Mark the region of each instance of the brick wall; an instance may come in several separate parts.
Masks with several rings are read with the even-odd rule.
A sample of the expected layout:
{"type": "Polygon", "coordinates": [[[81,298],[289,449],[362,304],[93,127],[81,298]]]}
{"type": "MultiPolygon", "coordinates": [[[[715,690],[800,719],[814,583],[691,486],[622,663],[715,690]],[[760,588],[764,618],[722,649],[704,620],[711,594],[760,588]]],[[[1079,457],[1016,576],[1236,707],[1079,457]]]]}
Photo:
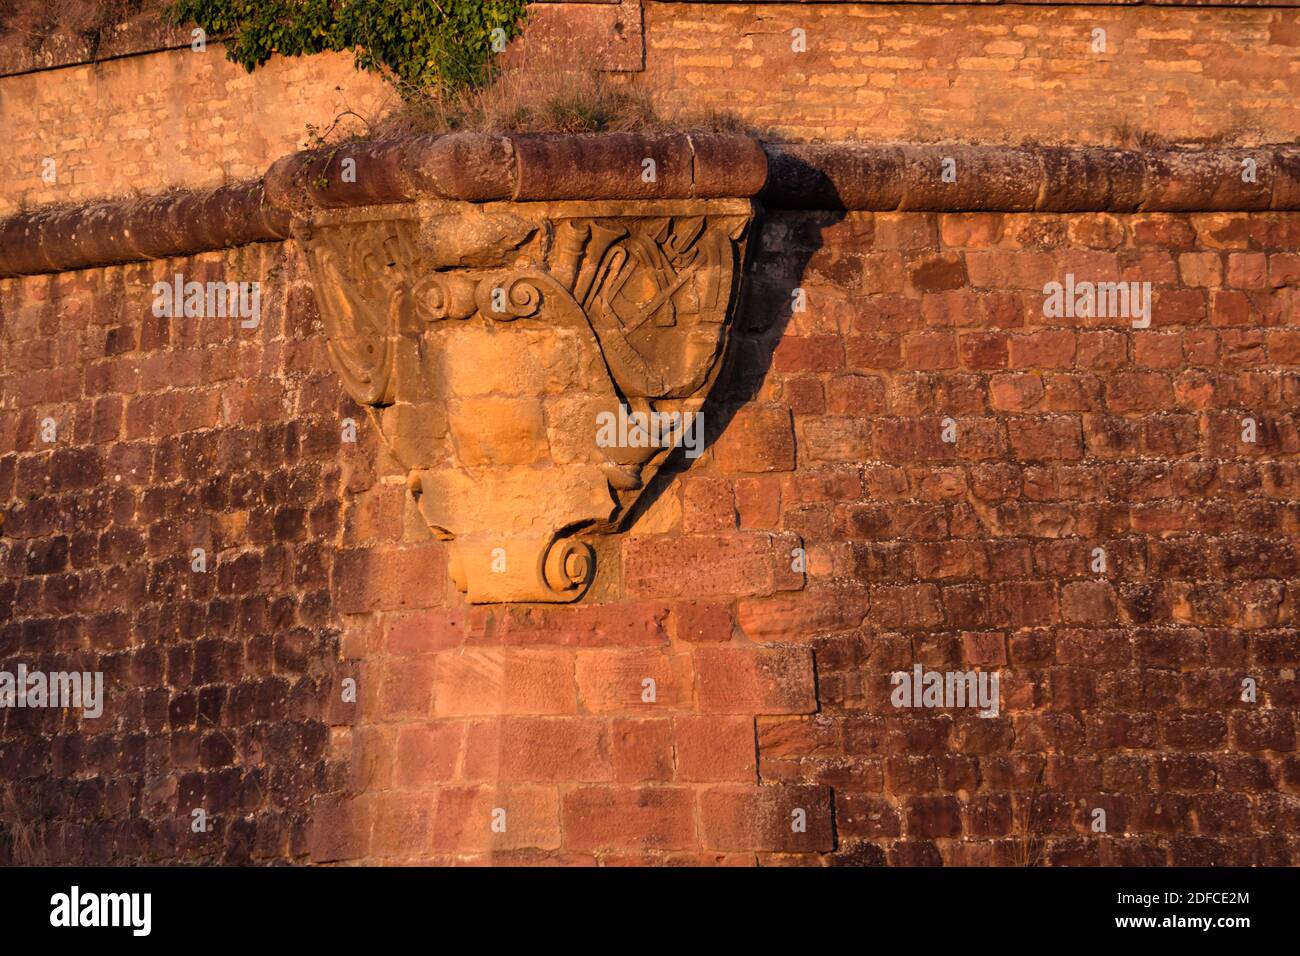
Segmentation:
{"type": "Polygon", "coordinates": [[[290,152],[314,144],[308,125],[324,132],[339,118],[341,132],[364,130],[362,121],[344,114],[348,109],[374,121],[395,99],[376,76],[356,72],[349,54],[326,54],[304,58],[276,59],[251,74],[226,60],[221,44],[212,44],[202,53],[186,48],[0,78],[0,122],[6,130],[6,148],[0,156],[0,216],[37,205],[161,191],[178,187],[211,187],[260,177],[271,163],[290,152]],[[46,160],[53,160],[53,181],[48,181],[46,160]]]}
{"type": "MultiPolygon", "coordinates": [[[[711,450],[663,488],[625,535],[599,543],[597,587],[579,606],[464,606],[393,461],[330,370],[302,262],[291,245],[255,245],[223,255],[0,282],[0,666],[104,671],[108,708],[96,722],[62,711],[0,711],[0,861],[868,864],[1296,863],[1300,767],[1296,754],[1297,392],[1300,387],[1300,214],[1108,215],[770,213],[758,233],[725,389],[708,410],[711,450]],[[263,324],[153,318],[149,286],[175,274],[265,282],[263,324]],[[890,674],[914,667],[998,672],[1003,695],[998,717],[892,706],[890,674]],[[1042,287],[1067,275],[1154,284],[1151,328],[1112,319],[1046,319],[1042,287]],[[207,833],[191,831],[195,807],[210,814],[207,833]],[[191,570],[191,548],[205,548],[208,571],[191,570]],[[341,441],[350,417],[360,442],[341,441]]],[[[790,136],[1120,143],[1150,135],[1247,143],[1288,139],[1295,127],[1294,10],[650,3],[645,6],[648,80],[685,111],[722,107],[790,136]],[[1117,53],[1092,60],[1085,41],[1093,23],[1106,26],[1117,53]],[[796,62],[786,38],[807,20],[809,53],[796,62]]],[[[211,53],[200,70],[185,50],[0,80],[0,107],[16,132],[3,207],[253,176],[297,144],[301,124],[332,118],[343,57],[289,62],[246,77],[211,53]],[[34,163],[52,148],[75,174],[47,190],[34,163]]]]}
{"type": "MultiPolygon", "coordinates": [[[[394,466],[332,445],[333,384],[314,344],[308,351],[323,461],[341,461],[338,481],[306,492],[342,503],[339,524],[309,528],[329,575],[328,603],[344,673],[360,681],[357,709],[328,704],[338,685],[321,686],[336,755],[350,755],[346,778],[313,796],[314,821],[301,847],[313,861],[462,863],[1289,863],[1295,859],[1300,767],[1295,755],[1297,436],[1292,408],[1298,367],[1296,215],[966,215],[779,213],[763,225],[726,398],[714,421],[734,415],[708,453],[668,487],[626,537],[600,549],[608,577],[597,599],[577,606],[464,606],[447,580],[442,546],[430,540],[394,466]],[[1045,320],[1041,285],[1069,273],[1154,283],[1151,329],[1112,320],[1045,320]],[[996,719],[961,710],[898,710],[889,703],[889,674],[919,664],[932,669],[985,669],[1001,674],[1002,708],[996,719]],[[1258,421],[1257,443],[1239,441],[1242,418],[1258,421]],[[807,574],[791,570],[793,548],[806,549],[807,574]],[[793,288],[805,290],[807,311],[790,314],[793,288]],[[1256,702],[1240,699],[1244,676],[1259,684],[1256,702]],[[1106,834],[1089,829],[1096,808],[1108,815],[1106,834]],[[1109,557],[1104,574],[1089,566],[1096,546],[1109,557]],[[940,440],[942,419],[955,421],[957,442],[940,440]],[[802,809],[807,829],[791,831],[792,811],[802,809]],[[655,680],[655,702],[642,700],[645,678],[655,680]]],[[[285,347],[313,327],[308,301],[293,294],[285,347]]],[[[261,398],[298,408],[278,380],[261,398]]]]}
{"type": "Polygon", "coordinates": [[[101,718],[84,719],[78,710],[0,709],[0,862],[272,861],[305,857],[311,799],[346,786],[346,765],[326,721],[341,626],[329,582],[334,549],[351,535],[341,491],[354,479],[356,446],[340,444],[339,422],[347,402],[327,368],[321,339],[299,289],[286,311],[283,291],[301,266],[270,244],[196,258],[0,283],[0,620],[0,670],[102,671],[106,702],[101,718]],[[267,279],[261,327],[246,331],[235,320],[154,318],[150,285],[179,271],[189,278],[267,279]],[[195,807],[208,813],[207,831],[192,831],[195,807]],[[205,550],[206,572],[192,570],[193,548],[205,550]]]}
{"type": "Polygon", "coordinates": [[[327,368],[317,316],[297,257],[272,244],[197,259],[4,282],[0,494],[4,504],[1,663],[105,671],[109,708],[97,723],[56,711],[8,710],[0,734],[0,761],[10,801],[2,852],[22,858],[16,836],[35,832],[43,858],[487,862],[1290,863],[1297,851],[1296,665],[1297,392],[1300,215],[1070,215],[782,214],[762,225],[728,388],[712,424],[733,416],[706,455],[670,484],[624,538],[602,546],[603,596],[578,606],[463,606],[397,472],[327,368]],[[261,327],[151,317],[148,285],[175,272],[266,277],[270,304],[261,327]],[[1067,273],[1154,283],[1153,325],[1043,318],[1041,285],[1067,273]],[[888,675],[913,666],[997,670],[1004,698],[999,716],[892,708],[888,675]],[[208,835],[187,830],[197,806],[213,814],[208,835]],[[342,443],[339,423],[356,415],[361,443],[342,443]],[[194,546],[211,555],[207,574],[189,570],[194,546]],[[358,680],[359,705],[342,703],[343,678],[358,680]],[[1106,835],[1088,830],[1096,807],[1110,817],[1106,835]],[[1244,417],[1257,420],[1257,443],[1239,441],[1244,417]],[[39,440],[43,418],[59,423],[57,443],[39,440]],[[1258,682],[1257,702],[1241,701],[1242,678],[1258,682]],[[1089,568],[1095,546],[1109,555],[1104,574],[1089,568]],[[791,567],[793,549],[806,549],[806,575],[791,567]],[[956,423],[956,443],[940,440],[943,418],[956,423]],[[806,294],[807,310],[791,314],[792,289],[806,294]]]}
{"type": "MultiPolygon", "coordinates": [[[[527,793],[528,846],[558,859],[957,863],[1287,863],[1295,856],[1297,644],[1294,622],[1297,433],[1290,409],[1300,354],[1294,325],[1300,218],[1292,216],[1060,216],[784,215],[768,221],[744,319],[752,336],[738,382],[758,381],[772,345],[771,368],[709,456],[671,488],[622,547],[623,604],[578,609],[456,612],[393,620],[385,634],[387,654],[426,660],[426,682],[398,691],[422,719],[376,744],[398,806],[420,788],[444,794],[417,827],[402,816],[400,856],[417,859],[488,846],[485,833],[465,844],[443,801],[483,772],[513,786],[493,796],[503,807],[527,793]],[[1043,319],[1041,284],[1066,272],[1155,283],[1152,329],[1043,319]],[[888,673],[913,667],[999,669],[1006,696],[1001,716],[896,711],[888,702],[888,673]],[[797,282],[808,294],[809,310],[791,317],[779,307],[797,282]],[[801,543],[810,557],[806,583],[789,573],[788,553],[801,543]],[[1258,419],[1258,444],[1237,441],[1242,416],[1258,419]],[[1111,557],[1107,574],[1091,573],[1088,557],[1098,545],[1111,557]],[[658,703],[638,702],[642,677],[658,679],[658,703]],[[1255,705],[1239,700],[1243,675],[1264,689],[1255,705]],[[956,419],[957,444],[939,441],[941,418],[956,419]],[[1092,809],[1109,814],[1107,835],[1089,832],[1092,809]],[[793,808],[807,809],[807,833],[790,832],[793,808]]],[[[454,819],[478,819],[487,803],[457,804],[454,819]]],[[[392,852],[377,828],[370,858],[392,852]]],[[[397,819],[381,798],[379,820],[397,819]]]]}
{"type": "MultiPolygon", "coordinates": [[[[757,398],[773,422],[791,412],[798,468],[757,476],[720,462],[713,511],[719,521],[803,536],[811,560],[808,586],[796,593],[740,597],[733,608],[739,633],[755,641],[810,647],[815,653],[819,714],[758,719],[759,778],[764,784],[833,786],[839,859],[858,862],[989,864],[1014,862],[1188,864],[1294,863],[1300,763],[1295,759],[1298,643],[1295,627],[1297,486],[1296,374],[1300,218],[1293,215],[861,215],[834,220],[782,215],[766,227],[750,308],[756,334],[777,348],[757,398]],[[900,712],[890,705],[887,675],[918,663],[933,669],[1000,669],[1004,711],[996,720],[961,712],[900,712]],[[1151,281],[1156,292],[1150,329],[1110,319],[1044,319],[1042,286],[1067,274],[1151,281]],[[810,304],[777,337],[787,288],[803,285],[810,304]],[[1088,829],[1094,807],[1108,811],[1106,835],[1088,829]],[[1106,549],[1108,570],[1094,574],[1089,559],[1095,546],[1106,549]],[[1256,704],[1240,700],[1247,675],[1262,689],[1256,704]],[[956,420],[956,444],[940,441],[941,419],[956,420]],[[802,276],[790,263],[799,248],[814,249],[802,276]],[[1247,416],[1259,423],[1256,443],[1239,440],[1247,416]]],[[[706,509],[692,491],[705,472],[682,483],[684,526],[706,509]]]]}
{"type": "Polygon", "coordinates": [[[1204,7],[988,4],[645,3],[646,84],[657,91],[665,115],[728,112],[760,129],[794,140],[946,141],[1133,146],[1148,140],[1256,144],[1291,141],[1299,121],[1300,76],[1294,68],[1300,36],[1300,10],[1204,7]],[[1093,29],[1106,30],[1106,53],[1092,53],[1093,29]],[[793,29],[803,29],[807,52],[792,50],[793,29]]]}

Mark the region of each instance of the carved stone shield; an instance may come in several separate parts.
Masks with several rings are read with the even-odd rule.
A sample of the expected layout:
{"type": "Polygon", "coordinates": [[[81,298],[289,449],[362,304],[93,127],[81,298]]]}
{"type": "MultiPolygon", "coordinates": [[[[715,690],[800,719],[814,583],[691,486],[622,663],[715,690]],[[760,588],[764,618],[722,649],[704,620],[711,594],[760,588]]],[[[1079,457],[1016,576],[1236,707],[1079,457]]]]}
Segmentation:
{"type": "Polygon", "coordinates": [[[298,229],[327,331],[331,359],[351,397],[371,411],[386,444],[408,471],[408,485],[433,532],[451,543],[451,576],[472,602],[576,600],[592,579],[594,554],[584,538],[616,531],[650,478],[693,426],[720,367],[754,207],[746,200],[695,200],[651,202],[474,203],[432,202],[317,213],[298,229]]]}

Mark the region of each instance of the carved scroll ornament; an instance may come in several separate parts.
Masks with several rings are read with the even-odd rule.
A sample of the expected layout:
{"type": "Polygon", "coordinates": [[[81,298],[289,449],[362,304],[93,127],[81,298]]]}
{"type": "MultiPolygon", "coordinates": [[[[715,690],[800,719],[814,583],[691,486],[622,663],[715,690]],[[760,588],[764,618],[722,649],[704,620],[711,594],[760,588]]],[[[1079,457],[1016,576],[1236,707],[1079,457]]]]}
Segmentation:
{"type": "Polygon", "coordinates": [[[318,213],[298,230],[327,332],[331,360],[351,397],[369,408],[388,447],[408,471],[408,485],[433,533],[449,542],[451,577],[471,602],[565,602],[581,598],[592,580],[595,557],[588,538],[616,531],[660,465],[691,426],[720,369],[753,207],[742,199],[628,202],[488,203],[432,202],[318,213]],[[666,425],[646,432],[650,421],[666,425]]]}

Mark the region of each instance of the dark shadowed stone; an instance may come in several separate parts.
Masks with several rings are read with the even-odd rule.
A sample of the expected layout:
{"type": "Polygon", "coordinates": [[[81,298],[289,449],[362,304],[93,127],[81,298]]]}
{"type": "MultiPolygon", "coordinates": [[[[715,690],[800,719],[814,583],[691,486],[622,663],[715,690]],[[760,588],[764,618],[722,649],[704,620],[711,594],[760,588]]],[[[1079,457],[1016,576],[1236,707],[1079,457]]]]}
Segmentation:
{"type": "Polygon", "coordinates": [[[808,208],[829,209],[847,208],[845,201],[839,194],[834,180],[822,161],[820,147],[815,145],[771,144],[765,147],[768,163],[768,177],[759,198],[767,205],[779,208],[801,208],[805,202],[808,208]]]}
{"type": "Polygon", "coordinates": [[[762,199],[765,203],[782,208],[841,208],[885,211],[902,208],[908,197],[910,176],[919,177],[919,170],[908,168],[914,157],[910,152],[911,147],[837,143],[833,144],[774,144],[766,146],[771,171],[762,199]]]}

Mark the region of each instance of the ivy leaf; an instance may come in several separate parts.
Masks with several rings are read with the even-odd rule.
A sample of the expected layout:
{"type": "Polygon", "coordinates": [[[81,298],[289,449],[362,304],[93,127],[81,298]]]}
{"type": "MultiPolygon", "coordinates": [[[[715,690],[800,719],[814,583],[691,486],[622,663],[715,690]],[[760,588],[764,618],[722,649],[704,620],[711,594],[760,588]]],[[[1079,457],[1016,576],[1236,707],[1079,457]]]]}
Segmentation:
{"type": "Polygon", "coordinates": [[[453,92],[485,81],[490,70],[492,30],[504,29],[508,40],[519,34],[527,0],[283,0],[176,0],[163,10],[164,21],[176,25],[194,23],[214,38],[225,40],[227,58],[250,71],[266,63],[272,55],[296,56],[331,51],[352,50],[357,68],[397,78],[411,85],[453,92]]]}

